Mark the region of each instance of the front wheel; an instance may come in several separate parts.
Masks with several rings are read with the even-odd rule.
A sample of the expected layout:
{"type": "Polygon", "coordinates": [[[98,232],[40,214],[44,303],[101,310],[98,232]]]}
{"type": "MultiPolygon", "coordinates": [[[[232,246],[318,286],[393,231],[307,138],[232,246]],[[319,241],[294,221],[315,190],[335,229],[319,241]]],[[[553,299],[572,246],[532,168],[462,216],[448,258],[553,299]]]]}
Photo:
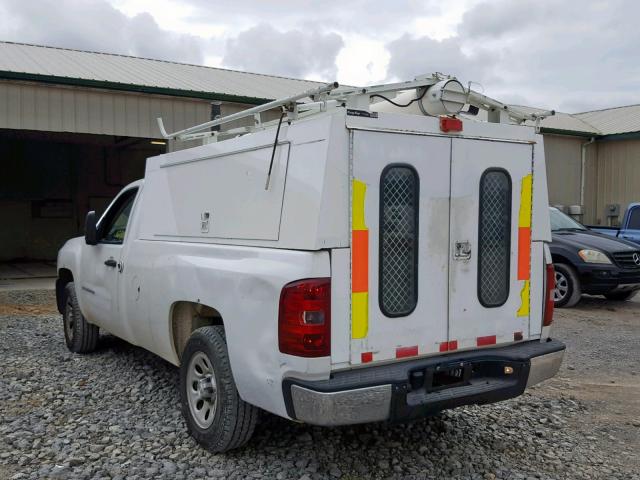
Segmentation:
{"type": "Polygon", "coordinates": [[[609,300],[616,301],[625,301],[630,299],[631,298],[636,295],[637,291],[638,290],[633,291],[617,292],[605,294],[604,296],[609,300]]]}
{"type": "Polygon", "coordinates": [[[94,351],[97,345],[99,334],[99,327],[95,325],[88,323],[80,310],[75,289],[74,282],[69,282],[65,288],[65,300],[63,314],[63,322],[65,341],[69,350],[75,353],[88,353],[94,351]]]}
{"type": "Polygon", "coordinates": [[[231,371],[223,326],[210,326],[200,328],[193,332],[186,346],[181,359],[180,378],[180,387],[182,411],[189,431],[196,441],[212,452],[223,452],[243,446],[252,436],[258,416],[258,409],[242,400],[239,395],[231,371]]]}
{"type": "Polygon", "coordinates": [[[553,292],[554,305],[556,308],[571,307],[577,304],[581,297],[581,286],[577,275],[575,271],[570,265],[558,263],[554,264],[555,272],[555,288],[553,292]]]}

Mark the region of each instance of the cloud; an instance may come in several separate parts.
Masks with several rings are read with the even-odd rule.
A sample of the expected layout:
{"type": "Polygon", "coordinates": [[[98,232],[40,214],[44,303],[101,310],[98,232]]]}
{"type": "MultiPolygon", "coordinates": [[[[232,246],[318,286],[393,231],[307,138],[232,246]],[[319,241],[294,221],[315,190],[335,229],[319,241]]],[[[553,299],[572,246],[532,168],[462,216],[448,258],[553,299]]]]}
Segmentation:
{"type": "Polygon", "coordinates": [[[268,24],[261,24],[240,33],[235,37],[227,40],[225,52],[222,62],[224,66],[268,74],[287,76],[298,78],[315,78],[323,80],[330,80],[336,78],[337,68],[335,63],[337,55],[342,48],[344,44],[340,35],[333,33],[322,33],[311,30],[291,30],[283,32],[278,31],[268,24]]]}
{"type": "Polygon", "coordinates": [[[204,59],[204,39],[194,36],[163,31],[148,12],[137,15],[129,20],[127,31],[130,49],[134,55],[153,58],[157,58],[195,64],[202,64],[204,59]]]}
{"type": "Polygon", "coordinates": [[[204,57],[203,46],[204,40],[190,35],[171,32],[161,29],[150,14],[144,13],[129,18],[104,0],[42,0],[37,2],[14,0],[4,0],[4,18],[1,31],[2,39],[26,43],[31,43],[68,48],[114,53],[193,63],[202,63],[204,57]]]}
{"type": "Polygon", "coordinates": [[[390,80],[405,80],[437,70],[481,83],[483,92],[498,99],[571,112],[640,102],[640,32],[636,19],[640,17],[640,2],[633,0],[459,0],[448,4],[431,0],[355,0],[348,2],[337,0],[162,0],[0,0],[0,39],[141,56],[200,64],[206,60],[220,66],[280,75],[362,84],[390,80]]]}
{"type": "Polygon", "coordinates": [[[437,72],[454,75],[463,81],[478,80],[484,76],[484,72],[490,65],[490,59],[481,54],[471,55],[464,53],[460,39],[455,37],[438,41],[425,36],[416,38],[406,34],[391,42],[387,46],[391,56],[388,69],[389,80],[411,80],[419,75],[437,72]]]}
{"type": "Polygon", "coordinates": [[[498,38],[504,34],[515,31],[521,31],[546,19],[551,13],[548,5],[543,1],[535,2],[535,6],[529,0],[507,1],[507,2],[501,0],[492,2],[484,2],[469,9],[463,16],[463,21],[459,29],[459,34],[464,37],[481,39],[486,38],[498,38]]]}
{"type": "Polygon", "coordinates": [[[191,17],[195,20],[207,19],[212,22],[219,22],[222,15],[227,23],[247,24],[268,23],[284,30],[310,27],[342,32],[357,32],[376,37],[397,33],[404,30],[411,21],[418,16],[438,16],[441,2],[434,0],[400,0],[388,1],[352,0],[348,2],[341,0],[266,0],[258,1],[217,0],[213,9],[211,0],[182,0],[192,8],[191,17]]]}
{"type": "Polygon", "coordinates": [[[418,73],[429,73],[435,69],[467,79],[481,82],[485,93],[503,101],[525,102],[530,105],[572,112],[640,102],[640,48],[640,30],[636,25],[640,10],[640,2],[628,0],[590,1],[567,0],[563,2],[547,0],[487,0],[474,6],[466,12],[457,28],[457,35],[439,43],[427,37],[404,35],[389,43],[387,47],[391,54],[388,76],[409,80],[418,73]]]}

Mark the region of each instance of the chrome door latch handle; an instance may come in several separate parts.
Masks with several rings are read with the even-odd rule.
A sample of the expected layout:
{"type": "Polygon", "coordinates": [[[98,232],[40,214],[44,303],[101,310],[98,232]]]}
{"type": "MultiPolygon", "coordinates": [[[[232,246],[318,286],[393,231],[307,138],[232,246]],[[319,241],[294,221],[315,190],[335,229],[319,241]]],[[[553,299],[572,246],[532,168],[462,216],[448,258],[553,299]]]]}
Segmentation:
{"type": "Polygon", "coordinates": [[[461,242],[456,240],[455,244],[454,259],[461,261],[466,261],[470,260],[471,256],[471,246],[470,242],[466,241],[461,242]]]}
{"type": "Polygon", "coordinates": [[[104,264],[109,267],[115,268],[117,265],[117,264],[116,260],[112,257],[110,257],[110,258],[104,261],[104,264]]]}

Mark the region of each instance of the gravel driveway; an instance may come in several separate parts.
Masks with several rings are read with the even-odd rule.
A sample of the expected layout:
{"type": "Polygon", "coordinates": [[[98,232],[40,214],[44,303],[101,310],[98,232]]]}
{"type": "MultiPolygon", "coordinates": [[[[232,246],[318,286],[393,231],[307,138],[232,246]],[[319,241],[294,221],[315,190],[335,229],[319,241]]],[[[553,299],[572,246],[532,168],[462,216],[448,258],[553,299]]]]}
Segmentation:
{"type": "Polygon", "coordinates": [[[559,376],[519,398],[491,406],[462,408],[407,425],[379,424],[329,429],[300,425],[265,414],[247,448],[220,456],[205,452],[188,436],[179,410],[178,369],[155,356],[108,335],[102,336],[98,353],[85,356],[70,354],[64,346],[60,317],[55,310],[53,292],[46,291],[0,292],[0,478],[102,478],[125,479],[161,478],[174,479],[223,478],[315,479],[327,478],[360,479],[378,478],[435,479],[450,478],[499,479],[640,479],[640,303],[631,302],[613,307],[602,300],[588,300],[576,309],[562,311],[557,315],[555,336],[568,342],[568,357],[559,376]]]}

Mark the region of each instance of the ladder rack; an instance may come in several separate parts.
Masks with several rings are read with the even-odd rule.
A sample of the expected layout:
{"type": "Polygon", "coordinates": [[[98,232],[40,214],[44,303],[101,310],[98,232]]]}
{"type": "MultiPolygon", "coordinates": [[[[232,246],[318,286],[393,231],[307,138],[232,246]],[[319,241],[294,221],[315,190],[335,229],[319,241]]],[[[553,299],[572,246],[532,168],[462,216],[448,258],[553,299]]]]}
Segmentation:
{"type": "MultiPolygon", "coordinates": [[[[338,83],[334,82],[287,97],[269,102],[252,108],[171,133],[167,133],[162,118],[157,119],[158,124],[162,137],[169,140],[190,140],[209,137],[217,138],[220,134],[237,135],[250,132],[262,127],[260,114],[273,109],[281,108],[288,121],[296,120],[300,112],[311,112],[315,110],[321,112],[340,107],[368,110],[371,103],[371,97],[375,95],[388,94],[394,95],[399,92],[412,90],[423,91],[443,80],[455,80],[455,77],[435,73],[427,76],[419,77],[412,81],[377,85],[366,87],[340,87],[338,83]],[[240,127],[226,132],[212,131],[212,127],[220,126],[246,117],[254,117],[256,126],[252,127],[240,127]],[[310,98],[312,102],[298,103],[310,98]]],[[[533,113],[525,112],[472,90],[469,85],[465,92],[467,104],[471,106],[488,112],[488,121],[494,123],[509,123],[512,119],[518,123],[534,121],[537,129],[541,120],[556,113],[552,110],[533,113]]]]}

